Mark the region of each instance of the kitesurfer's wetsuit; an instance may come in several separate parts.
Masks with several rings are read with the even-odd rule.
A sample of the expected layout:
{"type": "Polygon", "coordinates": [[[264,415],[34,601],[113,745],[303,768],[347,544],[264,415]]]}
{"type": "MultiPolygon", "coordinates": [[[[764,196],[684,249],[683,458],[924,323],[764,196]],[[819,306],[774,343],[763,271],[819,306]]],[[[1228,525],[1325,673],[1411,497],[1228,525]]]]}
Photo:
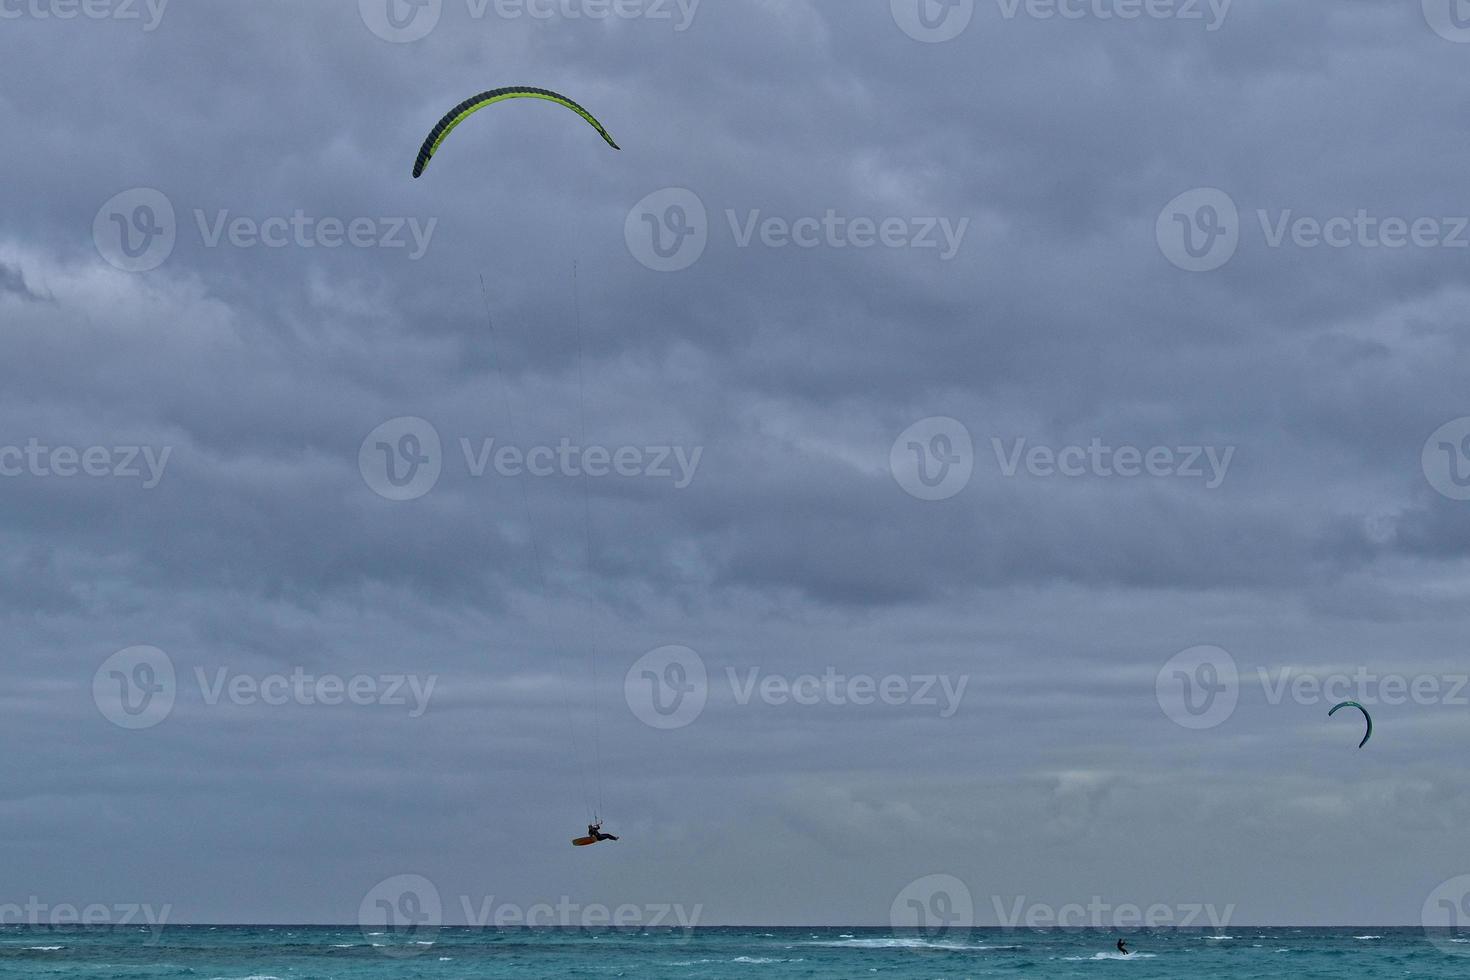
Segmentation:
{"type": "Polygon", "coordinates": [[[598,841],[610,840],[615,841],[619,840],[618,836],[602,833],[600,824],[593,824],[588,826],[588,836],[594,838],[598,841]]]}

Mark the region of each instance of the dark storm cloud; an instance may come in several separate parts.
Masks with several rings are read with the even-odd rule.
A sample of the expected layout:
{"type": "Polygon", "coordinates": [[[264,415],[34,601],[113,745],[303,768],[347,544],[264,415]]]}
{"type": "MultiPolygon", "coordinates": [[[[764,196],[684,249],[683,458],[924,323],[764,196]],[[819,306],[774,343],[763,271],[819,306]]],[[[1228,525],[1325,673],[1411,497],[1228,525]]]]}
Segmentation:
{"type": "Polygon", "coordinates": [[[1470,810],[1458,754],[1467,708],[1444,703],[1397,710],[1343,783],[1343,757],[1316,703],[1270,702],[1258,669],[1452,674],[1462,647],[1466,509],[1430,435],[1469,411],[1464,247],[1302,246],[1272,230],[1302,217],[1456,221],[1463,204],[1465,46],[1437,36],[1415,4],[1232,5],[1217,30],[1184,20],[1042,19],[982,1],[964,33],[940,45],[912,40],[884,2],[702,2],[690,21],[511,16],[447,1],[436,29],[410,44],[376,37],[371,4],[167,4],[157,22],[26,15],[0,23],[0,338],[0,590],[11,670],[0,733],[24,746],[0,788],[0,857],[19,891],[64,900],[172,901],[185,919],[351,920],[366,889],[407,867],[454,892],[705,903],[708,922],[881,922],[907,882],[942,868],[989,894],[1083,901],[1104,881],[1117,901],[1237,901],[1241,920],[1412,922],[1470,810]],[[196,677],[287,673],[438,677],[424,717],[384,707],[209,703],[196,677]],[[741,703],[730,683],[753,669],[788,681],[807,673],[969,677],[963,705],[948,719],[910,705],[741,703]],[[652,476],[475,476],[474,454],[488,441],[700,452],[687,486],[652,476]],[[122,731],[93,704],[93,674],[114,651],[142,644],[165,650],[180,676],[179,704],[156,729],[122,731]],[[1243,676],[1236,715],[1204,732],[1175,726],[1155,699],[1155,676],[1175,652],[1208,643],[1230,650],[1243,676]],[[623,678],[640,655],[671,643],[693,647],[709,670],[709,705],[687,728],[655,731],[624,704],[623,678]],[[625,148],[617,154],[555,106],[507,104],[463,126],[419,182],[408,175],[426,127],[467,94],[505,84],[543,84],[587,104],[625,148]],[[691,190],[707,215],[708,247],[687,270],[657,273],[624,240],[634,204],[669,187],[691,190]],[[1171,198],[1213,186],[1240,214],[1237,252],[1210,273],[1177,269],[1154,227],[1171,198]],[[973,441],[973,474],[948,500],[921,501],[889,461],[899,434],[933,416],[957,419],[973,441]],[[428,421],[441,441],[439,481],[417,500],[389,501],[358,455],[384,452],[369,435],[405,416],[428,421]],[[1219,478],[1054,472],[1024,459],[1094,446],[1232,453],[1219,478]],[[592,734],[593,645],[607,815],[627,831],[613,877],[587,872],[558,836],[577,829],[592,734]],[[134,273],[102,234],[160,219],[160,193],[177,238],[158,268],[134,273]],[[929,226],[940,248],[855,247],[852,221],[929,226]],[[324,246],[321,219],[400,227],[404,247],[324,246]],[[299,219],[309,237],[272,248],[228,229],[299,219]],[[1382,887],[1355,898],[1326,871],[1346,852],[1382,887]],[[770,220],[839,234],[808,249],[763,232],[770,220]],[[1162,857],[1119,868],[1106,855],[1139,853],[1141,839],[1162,857]],[[737,842],[712,852],[708,835],[739,827],[737,842]],[[115,472],[135,449],[139,476],[115,472]]]}

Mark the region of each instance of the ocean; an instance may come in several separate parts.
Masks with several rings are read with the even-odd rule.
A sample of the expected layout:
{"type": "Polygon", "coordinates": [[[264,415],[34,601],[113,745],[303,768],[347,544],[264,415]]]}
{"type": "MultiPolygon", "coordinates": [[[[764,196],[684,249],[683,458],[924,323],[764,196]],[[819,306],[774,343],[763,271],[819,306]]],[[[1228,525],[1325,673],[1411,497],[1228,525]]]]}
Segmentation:
{"type": "Polygon", "coordinates": [[[795,928],[702,928],[690,930],[587,931],[443,929],[431,938],[396,937],[349,927],[168,927],[160,930],[0,927],[0,979],[67,980],[74,978],[200,978],[204,980],[370,980],[374,978],[431,978],[435,980],[584,977],[691,978],[949,978],[1021,976],[1054,977],[1282,978],[1463,977],[1470,973],[1470,935],[1431,934],[1417,928],[1233,928],[1218,934],[1183,929],[1125,933],[1134,955],[1124,958],[1113,949],[1118,933],[982,929],[945,937],[897,934],[887,929],[795,928]]]}

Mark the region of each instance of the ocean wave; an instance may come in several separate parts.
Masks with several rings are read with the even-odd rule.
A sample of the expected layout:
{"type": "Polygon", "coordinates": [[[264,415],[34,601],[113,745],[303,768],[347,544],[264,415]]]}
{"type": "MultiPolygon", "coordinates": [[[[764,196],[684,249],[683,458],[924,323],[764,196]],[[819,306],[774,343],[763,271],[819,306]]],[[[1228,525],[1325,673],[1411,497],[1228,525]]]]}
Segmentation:
{"type": "Polygon", "coordinates": [[[1068,961],[1085,961],[1120,960],[1131,960],[1149,958],[1156,958],[1157,954],[1145,953],[1138,953],[1124,954],[1116,952],[1099,952],[1089,957],[1075,956],[1062,958],[1068,961]]]}
{"type": "Polygon", "coordinates": [[[931,949],[955,951],[1019,950],[1024,947],[1017,945],[992,945],[972,944],[950,941],[930,940],[914,937],[883,937],[879,938],[854,938],[805,943],[804,945],[833,948],[888,949],[931,949]]]}

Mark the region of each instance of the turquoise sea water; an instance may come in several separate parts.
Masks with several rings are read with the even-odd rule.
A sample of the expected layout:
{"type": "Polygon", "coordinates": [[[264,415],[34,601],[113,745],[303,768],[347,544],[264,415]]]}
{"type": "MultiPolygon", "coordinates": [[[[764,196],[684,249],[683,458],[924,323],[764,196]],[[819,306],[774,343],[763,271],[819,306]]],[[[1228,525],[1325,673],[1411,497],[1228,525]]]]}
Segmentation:
{"type": "Polygon", "coordinates": [[[443,930],[431,942],[368,934],[354,927],[169,927],[156,934],[145,929],[92,930],[0,927],[0,978],[222,978],[226,980],[352,980],[374,978],[535,978],[568,977],[725,978],[950,978],[995,976],[1080,977],[1269,978],[1462,977],[1470,975],[1470,936],[1427,936],[1421,929],[1306,929],[1237,927],[1218,934],[1178,930],[1130,933],[1128,940],[1136,954],[1125,960],[1112,949],[1116,934],[1071,931],[975,930],[963,936],[929,937],[876,929],[705,928],[688,931],[443,930]]]}

